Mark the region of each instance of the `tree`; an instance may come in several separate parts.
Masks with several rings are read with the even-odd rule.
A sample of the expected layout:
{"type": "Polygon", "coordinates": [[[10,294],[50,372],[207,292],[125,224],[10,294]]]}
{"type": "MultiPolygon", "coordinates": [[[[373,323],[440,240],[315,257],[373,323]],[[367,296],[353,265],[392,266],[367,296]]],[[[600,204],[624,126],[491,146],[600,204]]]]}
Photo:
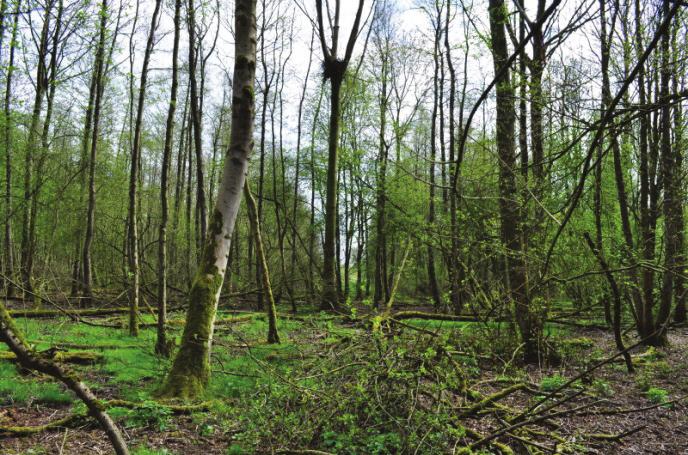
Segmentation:
{"type": "Polygon", "coordinates": [[[32,297],[33,288],[32,281],[34,258],[34,239],[35,213],[36,195],[34,191],[34,180],[33,173],[34,163],[39,146],[39,126],[45,93],[48,88],[48,69],[45,61],[48,54],[48,47],[50,24],[55,0],[49,0],[45,8],[42,28],[38,45],[38,62],[36,72],[36,89],[27,140],[24,174],[24,194],[22,224],[21,255],[21,275],[24,292],[26,297],[32,297]]]}
{"type": "Polygon", "coordinates": [[[364,0],[359,0],[353,25],[348,39],[343,57],[339,59],[338,54],[339,31],[341,0],[335,0],[334,22],[331,29],[331,43],[328,47],[323,18],[323,0],[316,0],[318,34],[322,49],[323,55],[324,78],[330,81],[330,115],[328,137],[328,151],[325,211],[325,236],[323,248],[323,293],[321,303],[321,309],[330,310],[337,310],[339,306],[339,299],[336,272],[336,234],[337,230],[338,162],[338,155],[340,120],[340,92],[359,32],[364,3],[364,0]]]}
{"type": "Polygon", "coordinates": [[[5,150],[5,192],[4,196],[5,200],[5,227],[4,231],[5,269],[5,277],[7,297],[11,298],[15,296],[16,288],[14,281],[15,272],[14,259],[14,248],[12,236],[12,217],[13,213],[12,206],[12,157],[13,153],[12,140],[12,116],[11,112],[12,84],[14,69],[15,52],[17,39],[18,22],[21,9],[21,1],[17,1],[15,8],[10,41],[8,68],[6,73],[5,90],[3,109],[4,118],[3,133],[3,139],[5,150]]]}
{"type": "Polygon", "coordinates": [[[166,123],[161,174],[160,200],[161,204],[161,218],[159,228],[158,261],[158,311],[156,353],[165,357],[169,356],[169,344],[166,339],[165,329],[167,308],[167,237],[168,215],[168,177],[170,166],[174,133],[178,86],[178,58],[181,23],[181,0],[175,0],[174,15],[174,40],[172,58],[172,78],[169,104],[166,123]]]}
{"type": "Polygon", "coordinates": [[[221,291],[233,234],[247,172],[248,160],[253,147],[253,124],[255,113],[254,83],[256,64],[256,0],[237,0],[235,6],[235,59],[232,91],[233,95],[230,143],[225,162],[222,179],[200,263],[189,294],[189,305],[181,345],[160,392],[162,396],[192,398],[202,392],[210,379],[210,353],[213,336],[213,328],[219,296],[221,291]]]}
{"type": "Polygon", "coordinates": [[[140,285],[138,219],[138,205],[137,196],[139,181],[140,160],[141,152],[141,140],[144,106],[146,95],[148,68],[154,44],[154,38],[162,3],[162,0],[156,0],[155,8],[151,18],[151,22],[143,60],[134,128],[134,136],[131,157],[131,167],[129,185],[128,228],[128,270],[131,282],[129,289],[129,303],[130,307],[129,320],[129,333],[133,336],[138,336],[138,312],[140,285]]]}
{"type": "Polygon", "coordinates": [[[507,291],[514,308],[515,317],[523,344],[523,357],[528,362],[538,362],[538,338],[537,327],[529,307],[520,232],[523,227],[519,209],[515,175],[516,171],[516,160],[514,138],[515,117],[514,96],[514,89],[511,81],[508,60],[509,56],[506,37],[506,29],[505,25],[508,20],[508,13],[504,0],[490,0],[489,9],[492,53],[496,78],[496,142],[499,164],[499,203],[501,230],[501,239],[504,250],[505,269],[504,278],[504,287],[507,291]]]}
{"type": "Polygon", "coordinates": [[[90,306],[93,298],[91,248],[93,240],[95,225],[95,212],[96,196],[95,173],[99,131],[101,104],[104,89],[105,45],[106,26],[108,15],[108,9],[107,0],[103,0],[99,14],[100,18],[98,40],[95,55],[94,67],[90,86],[89,101],[86,114],[86,121],[90,120],[91,114],[93,119],[91,124],[85,129],[84,148],[88,147],[87,143],[90,139],[90,155],[88,161],[88,168],[89,172],[87,217],[86,224],[86,231],[83,249],[83,274],[84,306],[90,306]],[[92,132],[92,137],[88,137],[88,132],[92,132]]]}

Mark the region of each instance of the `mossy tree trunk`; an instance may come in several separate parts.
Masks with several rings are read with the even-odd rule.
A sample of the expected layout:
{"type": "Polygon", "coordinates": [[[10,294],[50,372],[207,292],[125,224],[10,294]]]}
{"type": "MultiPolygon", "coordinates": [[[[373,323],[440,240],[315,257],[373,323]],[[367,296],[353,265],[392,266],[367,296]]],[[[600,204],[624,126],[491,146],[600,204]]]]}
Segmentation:
{"type": "Polygon", "coordinates": [[[253,148],[253,134],[255,110],[254,87],[256,60],[256,0],[237,0],[235,14],[235,59],[232,91],[233,96],[230,144],[226,158],[220,187],[199,266],[191,288],[185,327],[182,338],[182,344],[160,391],[162,397],[193,398],[202,393],[210,378],[210,353],[213,335],[213,326],[231,245],[231,240],[239,208],[248,166],[248,159],[253,148]]]}

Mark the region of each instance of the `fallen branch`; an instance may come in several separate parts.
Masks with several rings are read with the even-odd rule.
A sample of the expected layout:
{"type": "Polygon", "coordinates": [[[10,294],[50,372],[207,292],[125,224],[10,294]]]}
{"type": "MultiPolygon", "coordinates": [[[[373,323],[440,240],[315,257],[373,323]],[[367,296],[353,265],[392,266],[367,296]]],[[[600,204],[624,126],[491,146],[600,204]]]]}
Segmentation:
{"type": "Polygon", "coordinates": [[[413,319],[445,321],[462,322],[485,322],[473,316],[461,315],[455,315],[439,313],[430,313],[418,311],[402,311],[391,315],[390,318],[397,320],[413,319]]]}
{"type": "Polygon", "coordinates": [[[77,317],[82,316],[101,316],[117,314],[125,314],[129,312],[129,307],[115,307],[113,308],[87,309],[63,310],[40,309],[26,310],[9,310],[9,315],[14,318],[27,318],[31,319],[52,318],[63,316],[73,316],[77,317]]]}
{"type": "Polygon", "coordinates": [[[621,439],[636,433],[642,430],[648,426],[646,425],[642,425],[617,434],[594,433],[592,434],[582,434],[583,438],[614,442],[620,442],[621,439]]]}
{"type": "Polygon", "coordinates": [[[31,426],[0,426],[0,437],[5,436],[27,436],[54,429],[60,429],[72,425],[76,422],[84,418],[84,416],[80,414],[71,414],[62,418],[55,420],[43,425],[31,426]]]}
{"type": "Polygon", "coordinates": [[[460,418],[464,418],[475,414],[494,403],[516,392],[527,388],[527,383],[519,383],[501,390],[484,398],[470,407],[462,411],[459,415],[460,418]]]}

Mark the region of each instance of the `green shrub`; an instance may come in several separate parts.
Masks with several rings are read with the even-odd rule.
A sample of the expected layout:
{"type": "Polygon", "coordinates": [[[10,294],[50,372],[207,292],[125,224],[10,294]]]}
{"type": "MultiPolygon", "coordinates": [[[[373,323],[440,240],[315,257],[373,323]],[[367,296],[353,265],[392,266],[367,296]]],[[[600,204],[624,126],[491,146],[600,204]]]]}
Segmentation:
{"type": "Polygon", "coordinates": [[[652,403],[659,404],[668,405],[668,392],[667,390],[655,387],[650,387],[646,392],[647,397],[652,403]]]}

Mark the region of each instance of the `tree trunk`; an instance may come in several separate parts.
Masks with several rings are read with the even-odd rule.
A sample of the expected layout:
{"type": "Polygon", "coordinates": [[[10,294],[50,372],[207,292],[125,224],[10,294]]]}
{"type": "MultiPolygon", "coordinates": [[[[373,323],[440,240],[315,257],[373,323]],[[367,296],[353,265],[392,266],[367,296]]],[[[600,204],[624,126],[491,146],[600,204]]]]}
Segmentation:
{"type": "Polygon", "coordinates": [[[47,71],[45,60],[47,54],[49,26],[51,17],[51,11],[55,0],[50,0],[46,6],[42,30],[40,36],[38,54],[38,61],[36,79],[36,91],[28,135],[24,179],[24,191],[21,250],[21,277],[26,299],[33,294],[32,279],[33,257],[32,240],[33,206],[36,202],[33,190],[33,171],[35,155],[39,145],[39,126],[43,100],[47,87],[47,71]]]}
{"type": "Polygon", "coordinates": [[[339,306],[336,254],[338,215],[337,217],[338,185],[338,151],[340,120],[340,96],[341,88],[353,50],[358,35],[364,0],[359,0],[357,11],[349,38],[346,47],[345,55],[342,59],[338,58],[339,21],[340,15],[340,0],[335,0],[335,10],[334,23],[332,27],[332,40],[331,47],[327,46],[323,22],[323,0],[316,0],[316,5],[318,20],[318,32],[321,43],[324,59],[324,78],[330,80],[331,87],[330,96],[330,113],[328,143],[328,158],[325,209],[325,235],[323,249],[323,293],[320,307],[324,310],[338,310],[339,306]]]}
{"type": "Polygon", "coordinates": [[[489,10],[492,50],[495,74],[502,73],[496,84],[496,138],[499,160],[499,177],[501,236],[505,252],[506,271],[504,275],[505,287],[514,306],[515,315],[524,347],[523,352],[525,362],[537,362],[539,356],[538,347],[539,330],[534,317],[530,310],[525,278],[520,231],[522,227],[515,180],[516,164],[514,137],[515,118],[514,93],[508,68],[504,67],[509,56],[506,38],[505,24],[508,19],[508,12],[503,0],[490,0],[489,10]]]}
{"type": "Polygon", "coordinates": [[[172,59],[172,76],[170,99],[166,122],[166,127],[161,174],[161,187],[160,191],[161,207],[161,219],[159,227],[158,262],[158,300],[157,333],[155,352],[164,357],[169,357],[171,347],[167,341],[165,327],[167,315],[167,247],[168,201],[168,177],[172,152],[172,144],[174,133],[178,86],[178,58],[181,22],[181,12],[182,0],[175,0],[174,19],[174,39],[172,59]]]}
{"type": "Polygon", "coordinates": [[[457,168],[462,164],[456,161],[455,111],[456,85],[456,74],[451,55],[451,47],[449,37],[451,10],[451,0],[447,5],[444,30],[445,36],[445,50],[450,79],[449,100],[449,158],[450,166],[449,170],[450,182],[449,204],[450,218],[450,230],[451,244],[448,275],[450,283],[450,299],[452,308],[457,315],[461,314],[464,304],[464,294],[462,290],[462,274],[459,269],[463,267],[459,258],[460,251],[459,244],[459,238],[457,194],[457,180],[458,175],[457,168]]]}
{"type": "Polygon", "coordinates": [[[267,303],[266,307],[268,320],[268,331],[267,342],[270,344],[279,344],[280,340],[277,329],[276,318],[276,308],[271,286],[269,271],[263,246],[260,223],[257,217],[257,209],[255,201],[250,191],[247,179],[244,184],[244,196],[246,200],[251,228],[255,241],[257,257],[261,264],[263,291],[267,298],[267,303]]]}
{"type": "Polygon", "coordinates": [[[337,211],[338,175],[338,153],[340,109],[340,92],[344,75],[344,71],[339,72],[335,71],[330,78],[331,85],[330,102],[330,112],[328,146],[328,159],[325,208],[325,236],[323,248],[323,296],[320,309],[327,310],[337,310],[339,306],[336,273],[336,253],[337,211]]]}
{"type": "Polygon", "coordinates": [[[246,176],[248,161],[253,145],[253,124],[255,112],[254,87],[256,56],[256,0],[237,0],[235,16],[235,60],[234,64],[232,118],[230,144],[224,167],[223,177],[203,253],[189,297],[189,306],[181,346],[161,390],[161,395],[182,398],[191,398],[199,395],[208,383],[210,376],[210,351],[212,343],[213,327],[219,296],[221,290],[234,228],[246,176]]]}
{"type": "MultiPolygon", "coordinates": [[[[683,272],[677,268],[677,258],[680,253],[678,249],[678,229],[683,208],[681,200],[679,196],[680,192],[678,175],[681,171],[676,168],[677,163],[676,156],[671,143],[671,105],[666,101],[662,104],[660,121],[661,143],[661,169],[664,188],[663,214],[664,218],[664,243],[665,249],[660,304],[655,327],[655,335],[649,344],[656,345],[666,345],[668,325],[674,294],[674,274],[683,272]]],[[[670,54],[670,33],[664,33],[661,40],[660,51],[661,58],[660,87],[659,98],[665,101],[668,97],[671,74],[670,54]]],[[[663,16],[667,17],[670,10],[670,0],[663,0],[663,16]]]]}
{"type": "Polygon", "coordinates": [[[93,112],[93,120],[91,130],[92,134],[88,164],[89,174],[86,231],[83,249],[83,284],[84,298],[83,305],[87,306],[91,304],[93,296],[92,285],[92,272],[91,249],[94,234],[95,220],[96,189],[95,180],[95,171],[98,141],[101,100],[104,88],[103,83],[104,74],[103,73],[105,53],[105,39],[107,15],[107,0],[103,0],[100,12],[99,37],[95,57],[95,65],[92,76],[91,89],[95,91],[94,104],[87,107],[87,119],[92,108],[93,112]]]}
{"type": "Polygon", "coordinates": [[[155,8],[152,17],[143,60],[138,98],[136,117],[134,127],[134,138],[131,159],[131,168],[129,186],[129,201],[128,226],[129,250],[128,265],[130,278],[129,293],[130,306],[129,323],[129,333],[133,336],[138,336],[138,311],[140,287],[139,253],[138,218],[138,194],[143,114],[147,84],[148,68],[154,43],[154,37],[157,26],[162,0],[156,0],[155,8]]]}
{"type": "MultiPolygon", "coordinates": [[[[685,277],[686,263],[685,242],[685,222],[683,210],[679,207],[676,216],[676,248],[677,252],[676,267],[677,272],[674,278],[674,291],[676,303],[674,314],[674,322],[680,323],[686,322],[686,300],[685,277]]],[[[682,170],[684,165],[683,157],[684,151],[684,131],[682,105],[678,102],[674,107],[674,143],[676,164],[675,169],[682,170]]],[[[672,78],[674,95],[679,94],[679,76],[685,72],[685,63],[674,61],[672,78]]],[[[682,171],[677,176],[676,188],[678,192],[677,196],[681,202],[685,199],[685,175],[682,171]]],[[[679,55],[678,33],[680,25],[678,20],[675,25],[672,40],[672,51],[674,56],[679,55]]]]}
{"type": "MultiPolygon", "coordinates": [[[[435,177],[436,145],[436,120],[438,111],[440,86],[439,85],[439,60],[441,57],[439,52],[441,28],[438,22],[435,26],[435,38],[433,55],[434,63],[434,73],[433,82],[434,86],[432,118],[431,118],[429,170],[429,198],[427,219],[428,225],[428,229],[432,232],[435,222],[435,177]]],[[[435,307],[439,310],[441,303],[441,298],[438,284],[436,274],[434,254],[434,248],[432,244],[432,237],[427,246],[427,261],[428,279],[431,296],[435,307]]],[[[438,11],[438,19],[441,13],[438,11]]]]}
{"type": "Polygon", "coordinates": [[[191,119],[193,131],[194,150],[196,159],[197,199],[200,223],[200,238],[205,240],[207,229],[207,214],[203,165],[202,142],[202,122],[201,113],[199,105],[199,95],[197,86],[196,69],[196,63],[198,55],[197,49],[196,36],[195,9],[194,0],[188,0],[187,19],[189,38],[189,72],[191,119]]]}
{"type": "Polygon", "coordinates": [[[21,9],[21,1],[17,1],[13,19],[9,55],[9,59],[6,77],[4,104],[4,128],[3,135],[6,159],[5,166],[5,226],[4,233],[6,294],[9,299],[15,297],[16,291],[15,280],[14,249],[11,224],[13,212],[12,207],[12,156],[13,152],[12,143],[12,119],[10,105],[12,97],[12,83],[14,71],[14,64],[18,24],[21,9]]]}

